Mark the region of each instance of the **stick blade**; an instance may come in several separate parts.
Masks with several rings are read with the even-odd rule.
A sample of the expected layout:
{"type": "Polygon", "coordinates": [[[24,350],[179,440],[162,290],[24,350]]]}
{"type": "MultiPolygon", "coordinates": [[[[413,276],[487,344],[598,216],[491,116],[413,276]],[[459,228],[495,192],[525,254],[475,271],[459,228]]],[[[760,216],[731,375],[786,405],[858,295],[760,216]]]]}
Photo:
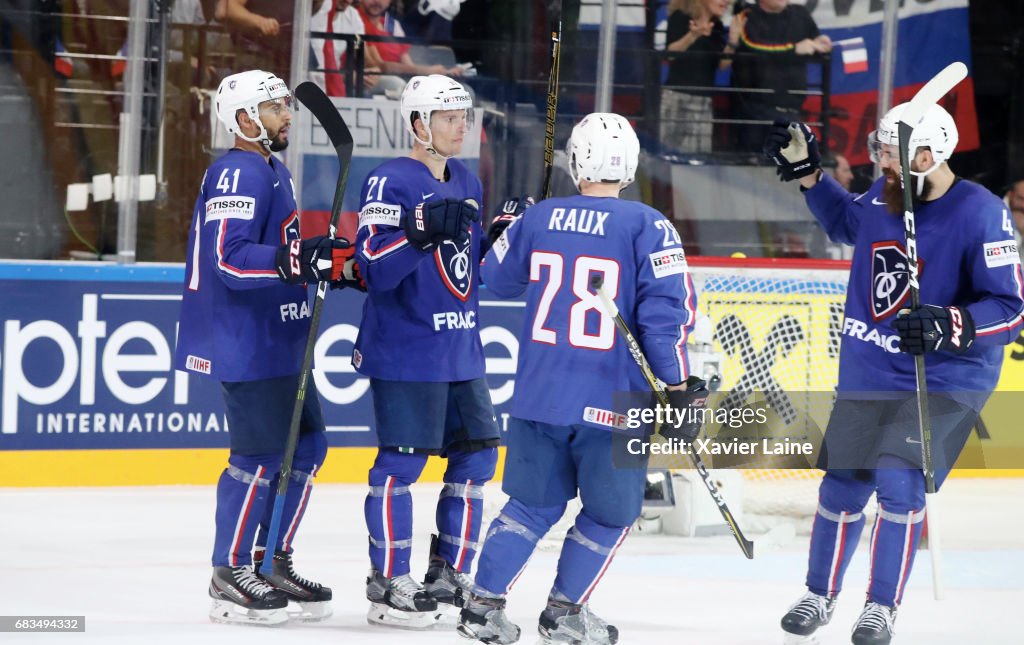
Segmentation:
{"type": "Polygon", "coordinates": [[[937,102],[968,76],[968,69],[964,63],[958,61],[950,64],[925,84],[915,95],[901,116],[900,123],[905,124],[912,129],[918,126],[928,108],[937,102]]]}
{"type": "Polygon", "coordinates": [[[298,85],[294,90],[294,95],[317,119],[327,134],[332,144],[336,149],[353,144],[353,138],[341,115],[331,100],[317,84],[307,81],[298,85]]]}

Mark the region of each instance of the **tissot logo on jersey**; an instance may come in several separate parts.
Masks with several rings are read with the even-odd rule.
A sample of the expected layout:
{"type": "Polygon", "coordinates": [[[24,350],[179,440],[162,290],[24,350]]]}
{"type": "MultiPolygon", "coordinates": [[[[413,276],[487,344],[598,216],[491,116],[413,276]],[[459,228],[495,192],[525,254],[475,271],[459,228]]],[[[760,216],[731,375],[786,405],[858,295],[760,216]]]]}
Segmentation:
{"type": "Polygon", "coordinates": [[[682,274],[688,270],[688,266],[686,260],[685,255],[682,249],[676,248],[653,253],[649,255],[653,273],[656,278],[662,278],[668,276],[682,274]]]}
{"type": "Polygon", "coordinates": [[[872,273],[871,290],[872,316],[876,322],[891,315],[901,308],[909,295],[909,278],[907,257],[902,244],[892,240],[873,243],[872,248],[872,273]]]}
{"type": "MultiPolygon", "coordinates": [[[[387,204],[379,202],[372,202],[365,205],[361,210],[359,214],[359,226],[392,226],[396,227],[400,226],[401,208],[398,204],[387,204]]],[[[418,218],[417,225],[421,222],[418,218]]]]}
{"type": "Polygon", "coordinates": [[[249,220],[253,219],[255,211],[255,198],[242,196],[226,196],[207,199],[205,207],[205,223],[226,219],[236,219],[249,220]]]}
{"type": "Polygon", "coordinates": [[[1004,241],[984,243],[983,248],[986,265],[989,268],[993,268],[1015,264],[1019,264],[1021,262],[1016,243],[1013,239],[1004,241]]]}

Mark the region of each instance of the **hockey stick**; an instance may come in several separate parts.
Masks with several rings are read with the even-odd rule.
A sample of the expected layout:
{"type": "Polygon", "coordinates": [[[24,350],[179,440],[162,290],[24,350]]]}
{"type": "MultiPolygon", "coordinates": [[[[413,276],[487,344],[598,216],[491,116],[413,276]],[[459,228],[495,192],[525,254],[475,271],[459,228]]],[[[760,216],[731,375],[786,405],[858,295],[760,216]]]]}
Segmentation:
{"type": "Polygon", "coordinates": [[[544,172],[541,199],[547,199],[550,195],[551,180],[553,168],[555,123],[557,114],[562,27],[561,14],[561,0],[558,0],[556,10],[557,14],[551,35],[552,49],[546,107],[545,126],[544,172]]]}
{"type": "MultiPolygon", "coordinates": [[[[617,328],[623,338],[632,357],[641,370],[642,374],[662,406],[671,406],[669,399],[662,385],[654,375],[638,342],[629,329],[622,317],[617,306],[603,288],[603,277],[599,274],[591,278],[591,287],[595,289],[601,300],[606,313],[613,318],[617,328]]],[[[755,543],[745,537],[719,490],[712,480],[699,454],[691,450],[688,455],[729,528],[747,559],[753,559],[755,554],[755,543]]],[[[761,547],[758,551],[762,550],[765,546],[782,544],[793,537],[795,529],[789,524],[775,526],[764,536],[758,539],[757,544],[761,547]]]]}
{"type": "MultiPolygon", "coordinates": [[[[916,311],[920,306],[919,281],[919,261],[917,253],[915,218],[913,202],[910,141],[914,128],[918,126],[927,110],[937,102],[967,76],[967,67],[961,62],[955,62],[943,69],[917,92],[904,111],[898,125],[899,150],[904,207],[904,219],[911,304],[916,311]]],[[[915,365],[920,436],[922,449],[922,466],[926,488],[926,516],[929,528],[929,547],[932,569],[933,594],[936,600],[941,600],[944,594],[941,571],[939,528],[937,518],[936,488],[933,457],[931,428],[928,403],[924,355],[915,355],[915,365]]]]}
{"type": "MultiPolygon", "coordinates": [[[[299,379],[299,383],[284,452],[268,535],[267,546],[271,557],[265,557],[260,572],[267,575],[272,574],[272,563],[283,513],[283,508],[299,433],[300,425],[311,369],[314,348],[320,321],[323,303],[328,286],[328,281],[318,282],[299,379]]],[[[330,99],[315,83],[307,81],[297,86],[293,94],[315,117],[328,136],[336,151],[340,167],[329,222],[329,237],[335,238],[353,151],[353,138],[343,119],[330,99]]]]}

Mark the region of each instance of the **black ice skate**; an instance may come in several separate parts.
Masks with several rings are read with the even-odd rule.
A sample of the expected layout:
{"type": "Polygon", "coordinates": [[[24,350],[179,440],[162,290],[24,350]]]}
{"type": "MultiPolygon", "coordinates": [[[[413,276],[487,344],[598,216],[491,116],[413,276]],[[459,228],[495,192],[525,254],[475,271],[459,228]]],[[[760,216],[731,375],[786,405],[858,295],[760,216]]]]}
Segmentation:
{"type": "Polygon", "coordinates": [[[331,606],[332,592],[330,588],[301,577],[295,572],[291,554],[284,551],[277,551],[273,557],[271,575],[263,575],[260,571],[265,553],[258,549],[254,556],[254,569],[260,577],[277,589],[284,592],[291,602],[288,608],[289,619],[307,622],[315,622],[325,620],[334,613],[331,606]]]}
{"type": "Polygon", "coordinates": [[[868,601],[853,628],[851,640],[854,645],[888,645],[894,633],[894,623],[897,611],[895,607],[891,607],[868,601]]]}
{"type": "Polygon", "coordinates": [[[833,613],[835,604],[835,598],[829,598],[808,592],[791,607],[781,620],[781,628],[786,632],[785,645],[796,645],[815,642],[814,632],[820,627],[829,623],[833,613]]]}
{"type": "Polygon", "coordinates": [[[437,602],[408,574],[387,578],[372,568],[367,580],[366,595],[371,604],[367,617],[368,622],[405,629],[420,630],[432,628],[436,622],[437,602]]]}
{"type": "Polygon", "coordinates": [[[502,598],[485,597],[469,594],[460,613],[457,631],[462,636],[482,643],[504,645],[514,643],[518,640],[521,633],[520,628],[508,619],[504,611],[506,600],[502,598]]]}
{"type": "Polygon", "coordinates": [[[437,603],[437,609],[436,618],[439,625],[454,627],[458,622],[461,609],[472,588],[472,581],[468,575],[460,573],[437,553],[438,537],[433,535],[431,541],[431,548],[428,569],[424,579],[423,587],[426,591],[437,603]]]}
{"type": "Polygon", "coordinates": [[[540,645],[568,643],[574,645],[614,645],[618,640],[618,630],[591,612],[587,604],[578,605],[549,598],[547,606],[540,616],[538,630],[541,636],[540,645]]]}
{"type": "Polygon", "coordinates": [[[288,602],[287,595],[271,586],[255,575],[249,566],[231,567],[218,566],[214,568],[212,579],[209,588],[209,595],[214,599],[208,616],[215,622],[269,626],[284,625],[288,620],[286,609],[288,602]]]}

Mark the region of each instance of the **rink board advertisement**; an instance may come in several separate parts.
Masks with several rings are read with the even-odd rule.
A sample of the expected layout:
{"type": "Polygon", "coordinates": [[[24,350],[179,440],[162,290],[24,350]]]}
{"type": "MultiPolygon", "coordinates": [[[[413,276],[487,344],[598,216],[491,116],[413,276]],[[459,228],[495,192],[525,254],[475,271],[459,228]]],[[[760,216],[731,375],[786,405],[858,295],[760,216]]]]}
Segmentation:
{"type": "MultiPolygon", "coordinates": [[[[56,262],[52,263],[0,264],[0,302],[4,302],[0,338],[0,457],[54,451],[99,451],[215,449],[223,462],[228,441],[219,382],[204,377],[172,370],[183,270],[183,265],[138,265],[134,267],[56,262]]],[[[315,351],[314,377],[321,399],[331,447],[368,447],[376,445],[369,380],[356,374],[349,361],[361,314],[363,294],[345,290],[328,292],[315,351]]],[[[492,301],[482,292],[480,330],[484,344],[492,398],[502,423],[511,397],[523,308],[521,303],[492,301]]],[[[12,484],[10,470],[0,476],[0,485],[12,484]]]]}
{"type": "MultiPolygon", "coordinates": [[[[225,420],[219,382],[171,370],[184,266],[175,264],[122,266],[94,263],[0,263],[0,385],[0,486],[29,485],[212,483],[226,459],[229,428],[225,420]]],[[[698,308],[713,318],[714,346],[708,350],[723,372],[723,390],[732,389],[752,374],[777,385],[798,408],[808,392],[828,390],[837,356],[837,326],[841,324],[839,284],[812,294],[762,293],[704,279],[698,308]]],[[[314,378],[321,398],[332,453],[323,471],[324,481],[362,481],[374,454],[373,411],[368,379],[357,375],[349,362],[365,296],[352,290],[329,291],[316,345],[314,378]]],[[[502,429],[507,425],[524,308],[520,301],[499,301],[483,289],[478,323],[484,346],[490,392],[502,429]]],[[[994,397],[984,414],[984,456],[967,467],[1015,468],[1021,459],[999,462],[989,458],[992,446],[1014,446],[1017,393],[1024,389],[1024,338],[1009,346],[1000,389],[1013,394],[994,397]]],[[[828,410],[808,410],[807,427],[824,427],[828,410]]],[[[980,455],[978,437],[967,448],[980,455]]],[[[440,473],[431,466],[427,478],[440,473]]]]}

